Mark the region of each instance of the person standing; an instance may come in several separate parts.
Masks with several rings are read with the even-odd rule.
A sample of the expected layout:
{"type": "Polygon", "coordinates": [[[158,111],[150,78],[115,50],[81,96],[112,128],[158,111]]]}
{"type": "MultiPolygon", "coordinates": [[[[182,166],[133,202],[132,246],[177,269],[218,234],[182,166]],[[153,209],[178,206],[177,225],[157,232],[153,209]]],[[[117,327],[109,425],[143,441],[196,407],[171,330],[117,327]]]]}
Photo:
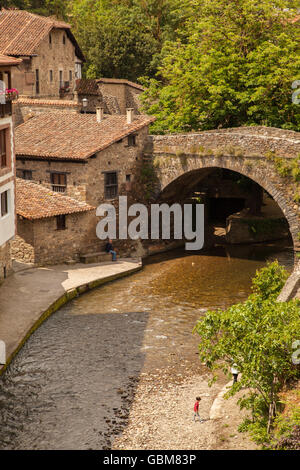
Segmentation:
{"type": "Polygon", "coordinates": [[[199,415],[199,404],[201,400],[201,398],[200,397],[196,397],[196,401],[194,405],[194,417],[193,419],[195,423],[196,420],[196,418],[197,416],[200,422],[202,421],[199,415]]]}
{"type": "Polygon", "coordinates": [[[237,364],[234,363],[231,367],[231,372],[233,376],[233,384],[237,382],[238,374],[239,374],[239,370],[237,368],[237,364]]]}
{"type": "Polygon", "coordinates": [[[112,241],[110,238],[106,244],[105,250],[107,253],[111,253],[112,255],[112,261],[116,261],[117,259],[116,255],[117,255],[116,251],[114,250],[113,249],[112,241]]]}

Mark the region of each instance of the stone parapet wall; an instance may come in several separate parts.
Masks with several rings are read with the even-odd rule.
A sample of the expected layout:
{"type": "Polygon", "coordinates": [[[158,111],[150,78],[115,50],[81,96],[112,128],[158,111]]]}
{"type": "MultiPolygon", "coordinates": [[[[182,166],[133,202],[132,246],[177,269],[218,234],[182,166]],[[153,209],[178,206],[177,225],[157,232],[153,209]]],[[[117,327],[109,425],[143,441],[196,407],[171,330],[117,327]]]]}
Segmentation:
{"type": "Polygon", "coordinates": [[[204,153],[209,150],[218,150],[225,149],[230,155],[230,152],[248,156],[263,156],[270,151],[275,152],[278,156],[289,157],[294,157],[300,153],[300,136],[298,132],[260,126],[253,127],[244,127],[206,131],[197,133],[149,136],[149,140],[153,153],[166,152],[176,153],[177,151],[189,153],[196,153],[200,151],[204,153]]]}

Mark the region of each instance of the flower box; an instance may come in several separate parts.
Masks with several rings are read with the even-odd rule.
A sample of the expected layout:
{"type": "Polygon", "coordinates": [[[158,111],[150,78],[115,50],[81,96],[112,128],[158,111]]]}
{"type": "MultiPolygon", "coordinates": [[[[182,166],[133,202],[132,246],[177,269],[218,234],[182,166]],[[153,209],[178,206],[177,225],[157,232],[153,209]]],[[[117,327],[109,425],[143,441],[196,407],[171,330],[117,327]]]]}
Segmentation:
{"type": "Polygon", "coordinates": [[[14,88],[10,89],[6,89],[5,92],[5,100],[7,101],[11,101],[17,98],[18,96],[18,90],[14,88]]]}

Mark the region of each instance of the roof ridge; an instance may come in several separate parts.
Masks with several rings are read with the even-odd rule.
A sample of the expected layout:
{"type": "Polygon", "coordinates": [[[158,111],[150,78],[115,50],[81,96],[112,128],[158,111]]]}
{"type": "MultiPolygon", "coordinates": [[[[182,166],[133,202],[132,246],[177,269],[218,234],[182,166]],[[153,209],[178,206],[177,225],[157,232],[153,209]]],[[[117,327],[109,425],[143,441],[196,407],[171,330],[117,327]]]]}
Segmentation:
{"type": "MultiPolygon", "coordinates": [[[[7,46],[6,44],[6,47],[4,51],[9,50],[9,46],[14,42],[15,42],[18,37],[19,36],[23,33],[24,27],[21,27],[23,28],[19,30],[19,33],[14,36],[11,41],[7,46]]],[[[32,21],[31,17],[24,26],[28,27],[32,21]]],[[[28,13],[27,11],[26,13],[28,13]]]]}
{"type": "Polygon", "coordinates": [[[21,9],[8,9],[2,8],[0,11],[0,18],[1,16],[1,12],[8,12],[10,15],[15,13],[17,14],[21,13],[30,17],[31,17],[31,20],[35,18],[38,18],[50,23],[53,25],[57,24],[58,25],[60,24],[65,26],[71,28],[71,25],[62,20],[59,20],[58,18],[51,16],[46,16],[31,12],[21,9]]]}

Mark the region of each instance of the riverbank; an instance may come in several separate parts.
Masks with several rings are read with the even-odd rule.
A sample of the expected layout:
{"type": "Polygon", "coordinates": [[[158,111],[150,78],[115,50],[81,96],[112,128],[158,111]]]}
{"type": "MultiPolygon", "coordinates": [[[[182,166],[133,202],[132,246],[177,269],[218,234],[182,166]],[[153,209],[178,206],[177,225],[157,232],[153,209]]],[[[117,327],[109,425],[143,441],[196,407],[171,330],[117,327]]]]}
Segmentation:
{"type": "Polygon", "coordinates": [[[252,441],[247,433],[241,433],[237,431],[238,425],[242,422],[245,412],[240,410],[237,401],[242,392],[226,401],[222,396],[226,386],[221,387],[224,382],[224,377],[211,387],[208,386],[209,374],[191,375],[187,377],[173,376],[173,380],[165,381],[163,376],[152,376],[148,374],[142,374],[136,390],[133,403],[128,415],[128,423],[122,434],[116,437],[113,443],[112,450],[138,450],[142,449],[165,450],[255,450],[259,447],[252,441]],[[196,396],[200,396],[201,400],[199,408],[199,413],[203,421],[193,421],[193,406],[196,396]]]}
{"type": "Polygon", "coordinates": [[[121,259],[116,262],[108,262],[86,265],[81,264],[52,266],[19,270],[9,277],[0,287],[0,339],[6,343],[6,364],[0,367],[0,376],[13,358],[36,328],[47,318],[70,300],[98,286],[131,274],[143,268],[140,259],[121,259]]]}

